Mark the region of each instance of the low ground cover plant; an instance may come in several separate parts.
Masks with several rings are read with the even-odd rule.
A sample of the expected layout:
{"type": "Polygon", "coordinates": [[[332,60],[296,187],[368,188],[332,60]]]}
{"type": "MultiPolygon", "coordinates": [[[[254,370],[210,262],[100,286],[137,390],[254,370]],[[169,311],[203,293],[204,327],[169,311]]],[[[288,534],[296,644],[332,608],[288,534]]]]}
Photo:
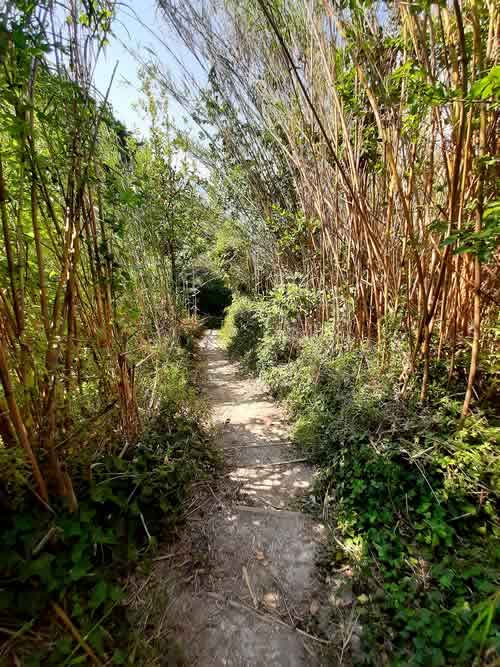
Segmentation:
{"type": "MultiPolygon", "coordinates": [[[[210,435],[205,426],[205,409],[191,381],[193,360],[181,347],[172,346],[162,355],[157,355],[155,409],[138,440],[128,446],[118,441],[88,460],[76,455],[69,463],[79,501],[77,512],[70,512],[65,503],[53,504],[50,512],[37,501],[19,476],[20,462],[10,468],[15,475],[9,480],[4,468],[3,481],[9,492],[2,495],[0,563],[0,612],[5,633],[13,629],[0,651],[5,656],[12,647],[25,666],[84,664],[90,656],[96,665],[107,660],[112,664],[126,664],[132,651],[140,660],[143,638],[137,636],[127,615],[125,581],[137,565],[147,566],[159,542],[167,543],[174,538],[176,528],[182,518],[183,504],[192,481],[211,474],[217,459],[210,445],[210,435]]],[[[0,458],[8,460],[9,450],[0,450],[0,458]]]]}
{"type": "Polygon", "coordinates": [[[500,475],[497,445],[500,431],[495,422],[493,405],[486,403],[464,422],[460,421],[464,387],[462,377],[448,378],[443,365],[432,368],[428,401],[421,403],[417,394],[418,374],[405,384],[402,371],[407,352],[404,338],[396,336],[384,354],[372,344],[341,345],[328,325],[319,334],[303,338],[285,353],[282,340],[292,323],[280,328],[266,326],[272,295],[255,302],[234,303],[228,314],[225,329],[228,351],[246,360],[252,359],[254,372],[259,372],[277,398],[285,402],[293,421],[295,440],[319,467],[314,492],[317,509],[327,516],[331,540],[320,561],[326,582],[347,565],[352,572],[356,615],[362,628],[362,656],[356,659],[367,664],[390,663],[404,665],[493,664],[499,648],[499,533],[497,509],[500,475]],[[270,363],[266,362],[270,349],[280,350],[270,363]]]}

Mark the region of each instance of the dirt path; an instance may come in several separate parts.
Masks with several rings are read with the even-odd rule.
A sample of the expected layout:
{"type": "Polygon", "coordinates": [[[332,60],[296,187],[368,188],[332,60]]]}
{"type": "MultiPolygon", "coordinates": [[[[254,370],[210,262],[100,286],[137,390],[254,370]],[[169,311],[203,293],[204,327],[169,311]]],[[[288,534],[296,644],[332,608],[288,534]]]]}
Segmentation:
{"type": "Polygon", "coordinates": [[[170,589],[169,624],[178,639],[187,665],[253,667],[317,665],[320,643],[310,639],[299,628],[314,602],[317,584],[314,578],[316,548],[322,537],[322,526],[299,511],[293,511],[293,500],[309,487],[312,476],[311,468],[296,461],[298,455],[287,440],[287,429],[282,412],[268,397],[264,387],[256,380],[242,377],[237,364],[230,363],[218,344],[216,332],[209,331],[201,344],[208,364],[207,393],[220,434],[219,443],[225,453],[226,471],[223,483],[208,496],[210,503],[194,513],[189,520],[184,543],[179,547],[190,554],[186,581],[170,589]]]}

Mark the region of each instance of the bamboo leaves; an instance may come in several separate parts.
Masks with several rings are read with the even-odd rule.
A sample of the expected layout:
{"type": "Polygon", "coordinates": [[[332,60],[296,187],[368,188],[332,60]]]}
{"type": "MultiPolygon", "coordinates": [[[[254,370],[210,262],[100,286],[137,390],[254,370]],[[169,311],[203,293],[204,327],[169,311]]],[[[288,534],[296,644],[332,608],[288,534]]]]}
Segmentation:
{"type": "MultiPolygon", "coordinates": [[[[347,292],[354,295],[354,309],[345,309],[343,319],[335,323],[346,333],[354,330],[359,339],[376,337],[384,349],[383,321],[399,315],[412,345],[410,365],[414,373],[423,370],[421,400],[427,397],[430,360],[448,351],[452,376],[458,347],[468,346],[472,329],[477,332],[477,290],[499,295],[494,261],[497,242],[494,173],[496,146],[495,134],[498,88],[498,65],[492,40],[499,18],[491,4],[453,2],[439,6],[427,2],[389,6],[378,12],[373,3],[312,4],[299,0],[285,5],[259,0],[260,14],[244,4],[214,3],[213,12],[221,21],[206,21],[195,0],[189,1],[183,14],[176,13],[174,0],[161,1],[166,15],[181,37],[194,28],[198,39],[187,44],[201,61],[213,63],[209,85],[216,91],[216,103],[210,104],[207,117],[220,133],[225,157],[218,166],[230,183],[235,166],[245,175],[260,216],[269,229],[274,223],[270,212],[277,203],[294,221],[297,215],[319,220],[319,229],[311,229],[292,262],[278,248],[289,239],[291,229],[273,230],[277,255],[275,280],[281,282],[289,271],[299,270],[309,286],[325,290],[317,327],[338,314],[335,303],[347,292]],[[270,186],[269,164],[283,164],[290,195],[283,201],[270,186]],[[489,264],[487,270],[478,270],[475,260],[489,264]],[[252,160],[246,153],[252,145],[252,160]]],[[[479,306],[480,318],[494,317],[491,301],[479,306]]]]}

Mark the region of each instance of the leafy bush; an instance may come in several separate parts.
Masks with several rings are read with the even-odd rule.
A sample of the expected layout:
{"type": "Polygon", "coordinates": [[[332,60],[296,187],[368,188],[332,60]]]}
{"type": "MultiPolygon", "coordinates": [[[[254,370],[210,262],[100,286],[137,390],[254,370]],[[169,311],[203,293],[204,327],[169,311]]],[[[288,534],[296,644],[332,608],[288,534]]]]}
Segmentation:
{"type": "Polygon", "coordinates": [[[457,428],[461,405],[443,397],[438,384],[434,389],[435,403],[421,408],[414,401],[397,398],[397,375],[388,367],[383,374],[376,353],[361,348],[325,360],[321,367],[311,366],[309,380],[304,380],[304,366],[288,380],[288,401],[297,416],[295,435],[299,443],[307,446],[322,469],[314,492],[329,505],[337,540],[329,567],[333,573],[344,560],[356,569],[356,593],[368,596],[369,603],[360,607],[361,623],[365,629],[364,644],[367,665],[389,649],[397,664],[416,665],[469,664],[475,653],[494,647],[499,627],[494,621],[496,600],[491,617],[475,625],[475,619],[495,591],[498,568],[498,533],[494,503],[498,498],[498,467],[494,444],[499,438],[499,429],[490,427],[484,417],[471,418],[464,428],[457,428]],[[314,372],[316,383],[309,382],[314,372]]]}
{"type": "Polygon", "coordinates": [[[261,305],[257,302],[245,297],[236,298],[228,309],[224,324],[221,330],[221,337],[230,355],[240,359],[247,370],[255,370],[257,366],[257,348],[263,334],[263,328],[260,315],[261,305]]]}
{"type": "Polygon", "coordinates": [[[25,455],[24,451],[17,448],[8,448],[0,442],[0,507],[5,506],[5,509],[15,509],[22,503],[22,499],[28,487],[30,479],[31,471],[25,455]]]}
{"type": "MultiPolygon", "coordinates": [[[[175,352],[159,370],[158,381],[159,408],[138,443],[128,447],[120,457],[117,452],[99,456],[94,463],[73,460],[73,476],[79,500],[78,512],[70,514],[64,506],[53,506],[53,514],[34,501],[27,487],[15,489],[16,511],[3,512],[0,518],[0,615],[2,626],[13,629],[29,627],[36,623],[43,628],[51,613],[51,604],[60,604],[97,655],[111,657],[112,664],[124,664],[132,632],[123,602],[123,583],[132,566],[153,553],[159,539],[168,540],[182,514],[183,503],[191,481],[210,473],[218,459],[209,444],[209,435],[202,426],[203,408],[196,405],[186,365],[181,352],[175,352]]],[[[81,664],[81,650],[68,636],[62,635],[53,642],[38,646],[31,641],[15,649],[27,666],[44,665],[81,664]]]]}
{"type": "Polygon", "coordinates": [[[301,324],[304,317],[311,315],[317,305],[318,294],[298,284],[291,282],[275,289],[263,298],[253,300],[247,297],[236,298],[226,312],[226,317],[221,332],[221,337],[230,355],[241,360],[246,370],[261,372],[296,358],[298,352],[297,343],[301,329],[301,324]]]}
{"type": "Polygon", "coordinates": [[[499,538],[497,506],[500,489],[500,470],[496,448],[500,429],[490,424],[485,414],[476,414],[459,428],[463,386],[446,386],[446,373],[436,364],[431,370],[430,399],[424,406],[417,401],[417,377],[407,384],[404,396],[400,393],[400,376],[408,352],[403,338],[395,336],[382,354],[369,343],[342,348],[332,329],[294,342],[296,355],[285,356],[290,344],[283,332],[294,325],[295,319],[273,332],[261,314],[262,332],[252,347],[257,366],[275,396],[286,403],[294,424],[294,438],[320,467],[313,494],[331,519],[332,541],[323,560],[325,576],[335,577],[341,564],[349,564],[354,574],[354,591],[361,601],[356,607],[364,633],[363,664],[436,665],[488,663],[500,646],[500,598],[498,594],[499,538]]]}
{"type": "MultiPolygon", "coordinates": [[[[446,485],[450,474],[446,459],[436,457],[419,457],[419,452],[404,450],[397,439],[387,439],[377,443],[364,441],[339,447],[323,470],[316,491],[322,497],[328,492],[337,535],[345,547],[335,550],[335,567],[343,560],[351,561],[357,568],[357,593],[368,595],[374,605],[361,608],[362,622],[366,629],[365,645],[371,659],[385,645],[389,645],[404,664],[446,664],[469,661],[474,650],[480,645],[478,633],[463,641],[474,620],[473,607],[494,590],[498,563],[494,545],[496,536],[492,522],[494,515],[491,499],[482,501],[446,485]],[[353,560],[349,547],[353,541],[360,541],[362,551],[358,560],[353,560]]],[[[493,630],[483,638],[491,642],[495,639],[493,630]]],[[[489,459],[492,463],[492,441],[488,441],[489,459]]],[[[454,451],[453,460],[456,466],[461,457],[454,451]]],[[[483,466],[481,478],[488,469],[483,466]]]]}
{"type": "Polygon", "coordinates": [[[278,331],[273,334],[267,333],[263,336],[257,351],[256,358],[256,367],[262,372],[267,369],[271,369],[278,365],[286,363],[291,359],[293,352],[293,344],[288,334],[284,331],[278,331]]]}

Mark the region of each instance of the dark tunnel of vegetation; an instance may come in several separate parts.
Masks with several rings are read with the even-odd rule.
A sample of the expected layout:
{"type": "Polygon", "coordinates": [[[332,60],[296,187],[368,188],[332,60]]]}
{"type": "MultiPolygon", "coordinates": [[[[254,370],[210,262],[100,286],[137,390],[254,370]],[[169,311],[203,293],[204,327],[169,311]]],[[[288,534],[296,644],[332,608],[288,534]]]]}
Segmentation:
{"type": "Polygon", "coordinates": [[[206,320],[205,323],[208,328],[218,328],[222,323],[226,308],[230,306],[232,302],[232,294],[231,289],[227,287],[223,279],[210,271],[206,269],[200,269],[195,275],[192,282],[190,304],[191,312],[206,320]]]}

